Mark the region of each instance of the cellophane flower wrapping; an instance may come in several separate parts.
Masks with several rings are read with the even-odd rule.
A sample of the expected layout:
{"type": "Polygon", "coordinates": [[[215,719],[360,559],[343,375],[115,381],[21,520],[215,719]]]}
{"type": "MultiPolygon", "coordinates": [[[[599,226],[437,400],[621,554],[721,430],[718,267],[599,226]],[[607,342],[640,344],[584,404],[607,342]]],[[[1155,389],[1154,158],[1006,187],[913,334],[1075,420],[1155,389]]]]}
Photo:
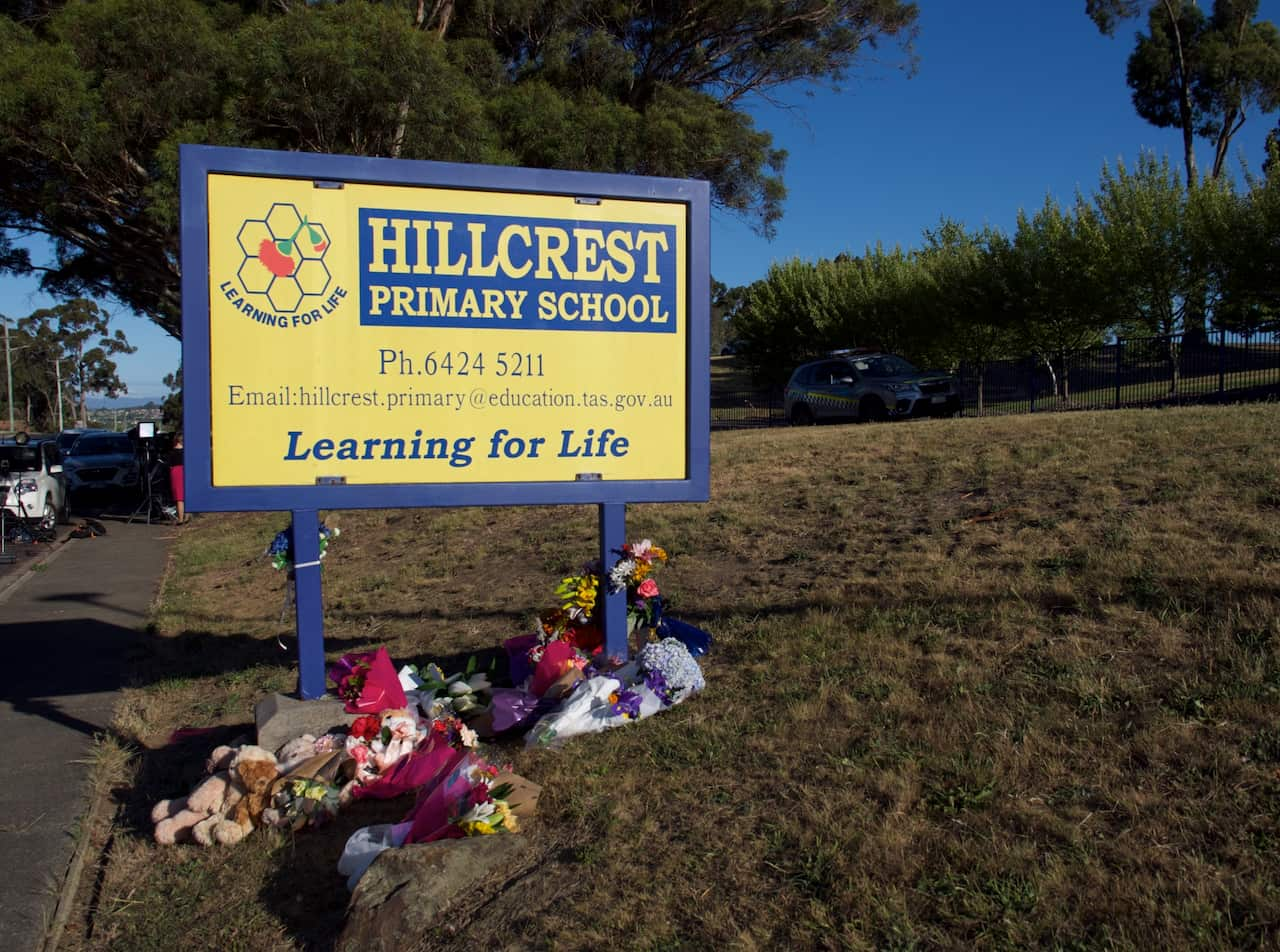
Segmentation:
{"type": "MultiPolygon", "coordinates": [[[[278,532],[269,545],[266,553],[271,560],[273,569],[292,571],[295,563],[293,540],[293,527],[292,525],[278,532]]],[[[322,523],[319,528],[318,542],[319,560],[325,558],[330,540],[341,534],[338,527],[329,527],[322,523]]]]}
{"type": "Polygon", "coordinates": [[[408,821],[397,824],[381,824],[357,829],[348,839],[337,865],[338,872],[347,878],[348,891],[354,891],[359,881],[377,856],[386,850],[404,845],[412,824],[408,821]]]}
{"type": "Polygon", "coordinates": [[[636,661],[641,678],[668,705],[678,703],[705,687],[705,680],[700,667],[686,646],[677,638],[665,638],[658,642],[645,644],[638,653],[636,661]]]}
{"type": "Polygon", "coordinates": [[[264,822],[271,826],[297,831],[307,827],[321,826],[337,816],[340,806],[340,787],[322,780],[309,778],[298,778],[285,782],[272,798],[270,809],[264,812],[264,822]]]}
{"type": "Polygon", "coordinates": [[[467,750],[446,770],[437,775],[430,785],[421,788],[418,799],[405,821],[412,823],[405,843],[422,843],[448,838],[459,838],[467,834],[451,821],[465,812],[464,803],[479,780],[484,776],[497,773],[479,755],[467,750]]]}
{"type": "Polygon", "coordinates": [[[346,654],[328,672],[329,679],[335,686],[336,693],[344,700],[344,708],[348,713],[375,714],[388,709],[406,707],[407,700],[398,674],[391,661],[385,646],[380,646],[375,652],[367,654],[346,654]]]}

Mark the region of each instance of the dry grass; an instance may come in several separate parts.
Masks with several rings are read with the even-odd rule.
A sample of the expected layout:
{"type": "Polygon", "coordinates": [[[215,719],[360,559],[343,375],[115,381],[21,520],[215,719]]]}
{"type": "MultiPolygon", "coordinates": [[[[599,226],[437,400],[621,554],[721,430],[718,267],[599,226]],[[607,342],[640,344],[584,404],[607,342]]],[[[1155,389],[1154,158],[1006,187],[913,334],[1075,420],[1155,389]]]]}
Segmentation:
{"type": "MultiPolygon", "coordinates": [[[[653,537],[675,555],[663,574],[676,613],[716,635],[705,695],[641,725],[575,741],[559,752],[505,751],[518,769],[545,786],[541,820],[530,832],[540,871],[459,910],[447,934],[406,938],[405,948],[1134,948],[1232,948],[1274,945],[1280,925],[1280,621],[1280,407],[1272,405],[715,433],[710,504],[631,508],[628,535],[653,537]]],[[[159,850],[148,841],[144,814],[151,800],[183,791],[200,752],[161,744],[175,726],[246,723],[260,694],[292,685],[290,655],[276,647],[283,582],[258,558],[280,516],[205,517],[179,544],[157,619],[158,647],[128,694],[120,725],[142,750],[119,789],[115,828],[77,944],[83,948],[326,948],[340,925],[345,892],[333,864],[351,828],[402,814],[407,803],[354,810],[334,829],[290,837],[261,834],[231,851],[159,850]]],[[[484,649],[524,629],[560,576],[593,553],[594,511],[582,508],[347,512],[325,571],[329,647],[335,653],[385,642],[404,661],[484,649]]]]}

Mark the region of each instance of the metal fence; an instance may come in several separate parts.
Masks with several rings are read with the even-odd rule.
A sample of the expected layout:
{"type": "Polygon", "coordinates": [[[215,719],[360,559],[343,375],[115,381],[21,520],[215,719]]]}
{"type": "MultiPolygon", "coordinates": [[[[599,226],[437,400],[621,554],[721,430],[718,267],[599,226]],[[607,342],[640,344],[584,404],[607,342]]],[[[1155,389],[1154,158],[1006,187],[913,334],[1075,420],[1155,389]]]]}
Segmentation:
{"type": "Polygon", "coordinates": [[[1219,331],[1193,338],[1184,335],[1126,339],[1049,359],[992,362],[982,367],[963,366],[958,373],[966,416],[1216,402],[1265,398],[1280,393],[1280,344],[1274,335],[1254,335],[1248,338],[1219,331]]]}
{"type": "MultiPolygon", "coordinates": [[[[1280,334],[1257,334],[1247,337],[1216,330],[1205,336],[1130,338],[1046,360],[1041,358],[990,362],[981,366],[962,366],[957,374],[961,389],[965,416],[995,415],[1280,398],[1280,334]]],[[[732,429],[786,424],[781,391],[738,391],[711,393],[711,429],[732,429]]]]}

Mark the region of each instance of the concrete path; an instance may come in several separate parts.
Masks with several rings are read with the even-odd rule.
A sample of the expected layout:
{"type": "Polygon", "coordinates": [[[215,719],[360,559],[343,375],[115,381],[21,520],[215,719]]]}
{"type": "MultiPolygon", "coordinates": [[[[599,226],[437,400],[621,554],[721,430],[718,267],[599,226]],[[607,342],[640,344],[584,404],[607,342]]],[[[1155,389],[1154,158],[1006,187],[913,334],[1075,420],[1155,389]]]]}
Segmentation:
{"type": "Polygon", "coordinates": [[[36,570],[0,578],[0,763],[7,765],[7,775],[0,792],[0,947],[18,952],[43,949],[76,847],[77,824],[89,805],[86,786],[93,736],[110,726],[128,648],[136,644],[164,568],[168,542],[177,530],[167,526],[104,520],[108,535],[87,539],[69,539],[47,556],[36,570]]]}

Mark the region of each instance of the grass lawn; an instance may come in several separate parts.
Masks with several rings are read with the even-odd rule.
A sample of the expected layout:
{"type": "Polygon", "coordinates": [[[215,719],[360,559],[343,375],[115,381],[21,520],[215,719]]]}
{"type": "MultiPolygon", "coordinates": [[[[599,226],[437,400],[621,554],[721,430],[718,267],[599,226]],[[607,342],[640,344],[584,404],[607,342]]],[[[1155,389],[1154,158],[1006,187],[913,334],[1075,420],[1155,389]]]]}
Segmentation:
{"type": "MultiPolygon", "coordinates": [[[[475,895],[438,935],[406,936],[404,948],[735,949],[1220,949],[1276,945],[1280,923],[1280,405],[1253,405],[714,433],[710,504],[630,507],[629,536],[653,538],[673,555],[659,578],[676,614],[715,635],[704,695],[638,725],[571,741],[562,751],[503,750],[498,756],[544,787],[539,817],[528,830],[534,872],[475,895]]],[[[328,829],[293,836],[260,832],[231,850],[153,846],[145,815],[154,799],[186,792],[210,739],[166,746],[175,727],[246,724],[259,695],[293,686],[291,625],[280,621],[284,581],[259,557],[283,516],[203,516],[180,538],[154,619],[157,649],[137,661],[118,719],[124,749],[107,742],[98,772],[117,809],[101,831],[65,949],[325,949],[340,927],[347,894],[333,864],[353,828],[403,816],[409,802],[357,806],[328,829]]],[[[480,650],[528,629],[559,579],[594,553],[595,510],[585,507],[351,512],[330,515],[343,530],[325,563],[326,615],[331,654],[386,643],[399,662],[480,650]]]]}

